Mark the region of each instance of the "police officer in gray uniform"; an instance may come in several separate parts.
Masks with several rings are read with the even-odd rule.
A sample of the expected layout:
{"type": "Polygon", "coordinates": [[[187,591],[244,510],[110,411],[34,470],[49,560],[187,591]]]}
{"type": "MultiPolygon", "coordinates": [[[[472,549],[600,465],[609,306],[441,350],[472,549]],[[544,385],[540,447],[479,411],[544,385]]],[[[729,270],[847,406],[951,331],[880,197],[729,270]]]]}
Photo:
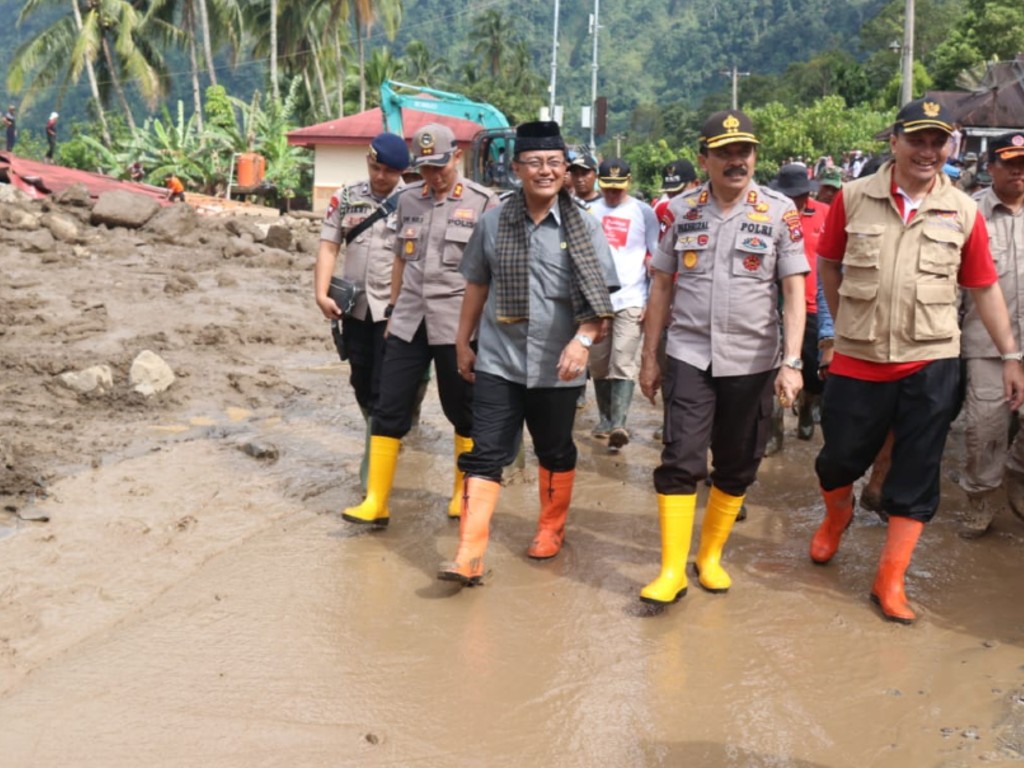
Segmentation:
{"type": "MultiPolygon", "coordinates": [[[[389,523],[388,499],[391,489],[401,440],[411,427],[416,389],[430,363],[434,362],[442,410],[455,429],[455,458],[471,449],[472,387],[457,372],[455,337],[466,280],[459,271],[463,251],[480,216],[499,201],[492,191],[461,176],[459,168],[463,156],[450,129],[440,124],[428,124],[413,134],[413,165],[424,179],[407,187],[399,197],[390,302],[384,311],[389,323],[379,397],[373,415],[367,495],[361,504],[343,511],[344,520],[381,527],[389,523]]],[[[463,478],[456,464],[452,495],[447,514],[454,519],[460,515],[463,478]]]]}
{"type": "Polygon", "coordinates": [[[369,178],[338,189],[331,198],[321,230],[321,241],[314,269],[315,300],[322,313],[331,321],[332,334],[342,361],[348,360],[350,365],[350,382],[367,425],[367,444],[361,468],[361,481],[366,488],[371,413],[378,394],[386,325],[385,308],[389,301],[396,224],[394,215],[384,215],[380,208],[388,197],[403,187],[402,172],[409,166],[409,151],[404,140],[395,134],[381,133],[372,140],[366,159],[369,178]],[[330,279],[334,273],[342,239],[347,241],[341,277],[360,287],[354,304],[348,313],[344,313],[329,294],[330,279]]]}
{"type": "Polygon", "coordinates": [[[701,587],[712,592],[727,592],[732,581],[720,564],[722,551],[765,450],[774,392],[784,406],[791,405],[802,386],[800,355],[805,312],[804,275],[808,272],[799,214],[788,197],[753,182],[757,141],[750,118],[736,109],[713,114],[702,127],[698,161],[710,181],[673,199],[666,214],[668,227],[652,260],[654,276],[647,307],[640,379],[641,390],[653,402],[663,380],[657,357],[659,336],[671,313],[667,341],[667,364],[663,392],[665,415],[662,461],[654,473],[662,541],[661,575],[641,590],[642,601],[668,605],[684,595],[688,585],[685,573],[695,512],[697,486],[707,474],[707,448],[712,447],[712,480],[695,566],[701,587]],[[780,281],[784,300],[784,335],[779,335],[778,294],[780,281]]]}

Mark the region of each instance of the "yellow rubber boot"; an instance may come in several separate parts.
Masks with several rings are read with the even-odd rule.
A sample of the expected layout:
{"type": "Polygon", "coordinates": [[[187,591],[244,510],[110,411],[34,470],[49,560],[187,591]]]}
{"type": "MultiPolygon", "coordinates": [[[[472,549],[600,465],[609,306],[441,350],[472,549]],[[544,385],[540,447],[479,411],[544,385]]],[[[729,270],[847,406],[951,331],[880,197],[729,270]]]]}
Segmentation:
{"type": "Polygon", "coordinates": [[[640,599],[645,602],[658,605],[667,605],[675,602],[686,594],[688,586],[685,570],[690,548],[695,511],[696,494],[676,495],[657,494],[661,539],[661,573],[656,579],[641,590],[640,599]]]}
{"type": "Polygon", "coordinates": [[[458,459],[462,453],[471,451],[474,445],[472,438],[460,436],[457,432],[454,436],[454,476],[453,491],[447,512],[448,517],[452,519],[458,519],[461,514],[463,498],[465,476],[458,466],[458,459]]]}
{"type": "Polygon", "coordinates": [[[497,504],[501,486],[500,482],[476,477],[466,478],[462,510],[460,518],[460,532],[458,549],[453,561],[442,563],[437,574],[439,580],[458,581],[465,586],[470,586],[480,583],[484,574],[484,558],[489,538],[490,521],[497,504]]]}
{"type": "Polygon", "coordinates": [[[723,492],[716,487],[711,488],[701,530],[700,546],[695,561],[695,570],[699,578],[700,585],[709,592],[718,593],[727,592],[731,585],[731,579],[728,574],[721,566],[722,551],[731,531],[744,500],[745,496],[732,496],[723,492]]]}
{"type": "Polygon", "coordinates": [[[372,436],[370,440],[369,455],[368,491],[365,500],[357,506],[345,509],[341,516],[344,520],[354,523],[383,527],[389,524],[388,500],[392,487],[401,440],[382,436],[372,436]]]}

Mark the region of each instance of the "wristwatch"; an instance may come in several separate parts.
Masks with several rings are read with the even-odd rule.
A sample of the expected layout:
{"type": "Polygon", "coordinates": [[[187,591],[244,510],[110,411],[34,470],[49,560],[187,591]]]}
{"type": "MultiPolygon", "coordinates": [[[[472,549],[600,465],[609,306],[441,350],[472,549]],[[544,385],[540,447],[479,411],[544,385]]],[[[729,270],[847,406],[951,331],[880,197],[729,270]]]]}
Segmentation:
{"type": "Polygon", "coordinates": [[[581,344],[584,348],[589,350],[593,343],[593,339],[585,334],[578,334],[574,336],[575,340],[581,344]]]}
{"type": "Polygon", "coordinates": [[[390,303],[386,305],[382,316],[386,319],[388,319],[392,316],[395,305],[390,303]]]}
{"type": "Polygon", "coordinates": [[[803,371],[803,360],[799,357],[791,357],[793,358],[788,358],[783,361],[783,365],[797,371],[803,371]]]}
{"type": "Polygon", "coordinates": [[[1002,361],[1013,361],[1020,362],[1024,361],[1024,352],[1017,352],[1005,353],[1000,355],[1002,361]]]}

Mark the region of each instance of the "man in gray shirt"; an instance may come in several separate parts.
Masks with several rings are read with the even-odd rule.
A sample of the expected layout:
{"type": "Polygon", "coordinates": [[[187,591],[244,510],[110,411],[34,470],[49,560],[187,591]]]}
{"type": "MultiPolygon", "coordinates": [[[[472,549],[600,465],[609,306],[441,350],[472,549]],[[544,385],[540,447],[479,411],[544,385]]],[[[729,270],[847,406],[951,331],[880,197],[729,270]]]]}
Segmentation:
{"type": "Polygon", "coordinates": [[[613,315],[608,293],[616,284],[611,252],[595,218],[580,210],[563,185],[567,167],[565,146],[556,122],[532,122],[518,126],[513,167],[523,186],[498,208],[483,215],[468,244],[460,268],[467,281],[456,338],[458,368],[463,377],[474,384],[473,448],[458,459],[466,478],[458,550],[453,561],[442,564],[437,577],[470,585],[482,580],[490,521],[498,500],[503,468],[514,459],[524,421],[532,436],[540,468],[538,473],[542,506],[536,534],[526,554],[538,560],[553,557],[561,550],[574,481],[577,452],[572,436],[576,400],[584,384],[590,347],[599,335],[602,319],[613,315]],[[474,352],[470,342],[479,328],[478,349],[474,352]]]}

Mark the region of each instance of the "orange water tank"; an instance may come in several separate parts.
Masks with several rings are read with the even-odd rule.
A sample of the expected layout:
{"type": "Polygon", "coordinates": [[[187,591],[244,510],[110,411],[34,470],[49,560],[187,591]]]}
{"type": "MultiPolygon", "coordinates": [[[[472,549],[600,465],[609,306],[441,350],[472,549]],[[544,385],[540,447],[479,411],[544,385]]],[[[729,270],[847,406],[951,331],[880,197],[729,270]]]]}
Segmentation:
{"type": "Polygon", "coordinates": [[[260,183],[265,177],[265,157],[256,153],[242,153],[238,156],[237,163],[237,186],[244,187],[253,187],[260,183]]]}

